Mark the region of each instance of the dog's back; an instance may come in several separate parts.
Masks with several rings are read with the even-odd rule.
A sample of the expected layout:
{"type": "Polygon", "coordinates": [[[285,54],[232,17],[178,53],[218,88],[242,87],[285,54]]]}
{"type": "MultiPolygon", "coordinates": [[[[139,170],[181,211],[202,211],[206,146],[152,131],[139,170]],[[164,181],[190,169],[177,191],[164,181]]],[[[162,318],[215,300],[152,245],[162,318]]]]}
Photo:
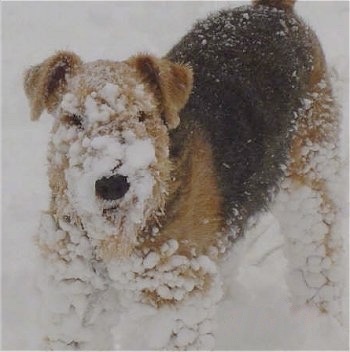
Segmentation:
{"type": "Polygon", "coordinates": [[[282,172],[281,168],[286,163],[287,151],[297,112],[301,105],[301,99],[305,94],[313,63],[312,46],[315,39],[313,34],[292,11],[293,1],[280,1],[276,2],[272,1],[256,1],[253,6],[246,6],[219,12],[196,24],[192,30],[166,56],[173,60],[188,63],[192,66],[194,73],[194,89],[189,101],[182,113],[182,122],[179,128],[172,133],[172,154],[174,158],[180,154],[186,140],[191,133],[199,130],[203,131],[213,150],[215,168],[224,201],[225,216],[228,217],[235,208],[244,225],[245,220],[252,214],[263,207],[282,172]]]}

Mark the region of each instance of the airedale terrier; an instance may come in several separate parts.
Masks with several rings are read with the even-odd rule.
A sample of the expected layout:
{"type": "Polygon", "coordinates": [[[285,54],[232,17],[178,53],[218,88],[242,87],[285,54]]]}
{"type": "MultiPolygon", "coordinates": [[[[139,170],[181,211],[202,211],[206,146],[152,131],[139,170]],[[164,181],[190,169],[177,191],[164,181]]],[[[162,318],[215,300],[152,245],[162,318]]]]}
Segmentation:
{"type": "Polygon", "coordinates": [[[215,306],[222,296],[220,276],[217,269],[219,260],[243,233],[249,219],[268,207],[278,189],[277,206],[283,231],[287,237],[287,255],[290,260],[290,283],[298,304],[313,303],[321,310],[339,314],[339,279],[336,274],[341,243],[333,229],[337,208],[328,185],[336,172],[338,120],[324,57],[316,35],[293,11],[294,0],[257,0],[251,5],[218,12],[201,21],[162,59],[146,54],[137,55],[122,62],[100,60],[86,64],[74,53],[61,51],[26,72],[25,90],[30,102],[32,119],[37,120],[45,109],[55,117],[48,154],[51,195],[50,210],[43,215],[37,241],[46,261],[46,273],[41,283],[45,291],[44,310],[49,313],[46,324],[46,347],[56,349],[214,349],[215,306]]]}

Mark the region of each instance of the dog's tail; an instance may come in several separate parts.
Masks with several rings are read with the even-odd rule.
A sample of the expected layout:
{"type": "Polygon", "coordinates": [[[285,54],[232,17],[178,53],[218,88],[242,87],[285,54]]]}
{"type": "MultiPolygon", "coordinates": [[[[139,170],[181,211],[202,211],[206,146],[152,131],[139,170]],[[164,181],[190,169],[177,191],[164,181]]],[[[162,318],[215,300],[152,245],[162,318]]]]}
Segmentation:
{"type": "Polygon", "coordinates": [[[260,5],[272,7],[283,10],[288,11],[292,11],[296,0],[253,0],[253,5],[256,6],[260,5]]]}

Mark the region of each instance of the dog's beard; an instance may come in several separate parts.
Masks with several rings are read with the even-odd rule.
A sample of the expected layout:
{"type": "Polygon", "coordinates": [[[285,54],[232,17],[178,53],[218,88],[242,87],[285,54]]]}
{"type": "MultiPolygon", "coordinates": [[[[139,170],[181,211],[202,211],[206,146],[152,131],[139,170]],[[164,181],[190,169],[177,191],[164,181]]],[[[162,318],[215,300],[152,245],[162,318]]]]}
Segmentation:
{"type": "Polygon", "coordinates": [[[119,136],[98,135],[93,138],[77,138],[70,145],[67,153],[69,166],[65,171],[65,176],[67,183],[66,197],[80,219],[85,231],[89,237],[98,240],[102,240],[112,236],[128,237],[128,241],[135,241],[138,230],[144,227],[148,217],[152,213],[151,202],[155,179],[152,166],[155,161],[155,151],[151,140],[147,138],[138,139],[131,131],[121,132],[119,136]],[[114,200],[104,199],[96,193],[95,182],[103,177],[109,177],[117,174],[126,177],[128,184],[128,191],[119,199],[114,200]]]}

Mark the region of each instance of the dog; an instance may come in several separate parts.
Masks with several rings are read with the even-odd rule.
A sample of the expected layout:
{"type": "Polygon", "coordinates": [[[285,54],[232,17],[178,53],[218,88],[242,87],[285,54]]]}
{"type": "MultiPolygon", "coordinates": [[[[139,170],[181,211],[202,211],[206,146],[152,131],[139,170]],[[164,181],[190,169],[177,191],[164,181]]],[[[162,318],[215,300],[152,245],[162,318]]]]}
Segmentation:
{"type": "Polygon", "coordinates": [[[340,279],[335,273],[340,264],[341,238],[335,230],[337,207],[330,186],[337,169],[337,139],[339,122],[323,52],[315,34],[294,12],[292,0],[255,0],[252,5],[221,11],[197,23],[163,59],[147,54],[136,55],[122,62],[103,60],[85,63],[74,52],[60,51],[25,72],[24,87],[30,103],[32,120],[37,120],[45,109],[54,119],[48,154],[48,171],[51,194],[50,209],[43,214],[36,241],[43,255],[45,272],[40,284],[44,292],[45,347],[55,349],[214,349],[215,307],[223,295],[218,265],[246,230],[249,220],[266,209],[274,208],[286,237],[286,251],[289,262],[289,281],[296,305],[310,304],[339,317],[340,279]]]}

